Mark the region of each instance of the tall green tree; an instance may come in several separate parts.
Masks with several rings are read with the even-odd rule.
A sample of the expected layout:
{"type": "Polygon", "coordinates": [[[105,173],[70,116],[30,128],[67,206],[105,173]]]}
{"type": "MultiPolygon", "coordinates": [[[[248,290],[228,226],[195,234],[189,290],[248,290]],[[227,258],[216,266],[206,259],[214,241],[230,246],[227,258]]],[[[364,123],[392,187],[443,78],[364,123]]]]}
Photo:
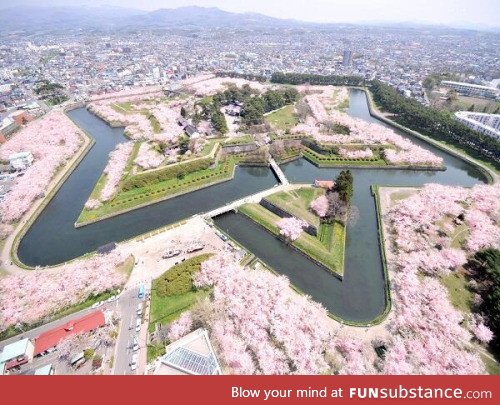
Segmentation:
{"type": "Polygon", "coordinates": [[[211,122],[214,129],[222,135],[226,134],[228,131],[227,123],[224,114],[217,110],[212,113],[211,118],[211,122]]]}
{"type": "Polygon", "coordinates": [[[342,170],[336,179],[334,188],[336,192],[338,192],[339,196],[347,205],[351,204],[353,193],[353,178],[352,173],[348,170],[342,170]]]}

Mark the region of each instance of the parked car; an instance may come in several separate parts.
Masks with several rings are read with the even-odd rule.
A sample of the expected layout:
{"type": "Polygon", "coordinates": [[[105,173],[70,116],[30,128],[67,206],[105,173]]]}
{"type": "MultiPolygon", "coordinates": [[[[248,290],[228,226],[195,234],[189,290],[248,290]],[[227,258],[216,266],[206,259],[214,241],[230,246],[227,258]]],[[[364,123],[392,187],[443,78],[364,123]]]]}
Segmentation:
{"type": "Polygon", "coordinates": [[[205,245],[201,242],[197,241],[199,242],[193,242],[190,244],[188,246],[186,250],[187,253],[190,253],[198,251],[204,249],[205,245]]]}
{"type": "Polygon", "coordinates": [[[218,231],[215,232],[216,234],[221,240],[226,241],[228,240],[228,237],[222,233],[218,231]]]}
{"type": "Polygon", "coordinates": [[[103,302],[101,301],[99,301],[95,303],[90,307],[93,309],[95,309],[103,305],[103,302]]]}
{"type": "Polygon", "coordinates": [[[132,346],[132,350],[135,352],[139,350],[139,346],[137,337],[134,337],[132,346]]]}
{"type": "Polygon", "coordinates": [[[135,327],[136,332],[140,332],[141,328],[141,319],[137,319],[136,322],[136,329],[135,327]]]}
{"type": "Polygon", "coordinates": [[[131,370],[135,370],[137,367],[137,361],[138,355],[133,353],[132,358],[130,365],[131,370]]]}
{"type": "Polygon", "coordinates": [[[70,364],[75,367],[77,368],[82,365],[85,361],[84,352],[82,351],[76,355],[70,360],[70,364]]]}
{"type": "Polygon", "coordinates": [[[142,303],[139,303],[137,308],[136,312],[138,316],[142,316],[142,310],[143,308],[142,303]]]}
{"type": "Polygon", "coordinates": [[[163,254],[162,258],[166,259],[169,258],[177,256],[182,253],[181,252],[181,251],[177,249],[169,249],[163,254]]]}

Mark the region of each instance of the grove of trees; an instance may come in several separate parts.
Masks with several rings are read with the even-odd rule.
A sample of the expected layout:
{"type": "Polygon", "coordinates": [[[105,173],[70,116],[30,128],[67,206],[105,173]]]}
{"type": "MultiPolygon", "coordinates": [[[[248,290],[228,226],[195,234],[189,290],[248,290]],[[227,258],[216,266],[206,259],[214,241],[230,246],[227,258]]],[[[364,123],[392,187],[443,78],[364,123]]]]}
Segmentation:
{"type": "Polygon", "coordinates": [[[451,114],[443,112],[427,107],[412,99],[406,98],[397,92],[397,90],[377,80],[371,82],[370,87],[374,99],[377,104],[387,112],[394,114],[394,121],[413,130],[417,131],[434,139],[452,144],[461,147],[474,157],[491,159],[497,168],[500,168],[500,142],[490,137],[474,131],[453,118],[451,114]]]}
{"type": "Polygon", "coordinates": [[[362,86],[366,83],[363,78],[359,76],[322,75],[312,74],[287,73],[277,72],[272,75],[271,79],[271,83],[299,85],[301,84],[320,85],[356,86],[362,86]]]}
{"type": "Polygon", "coordinates": [[[469,262],[469,266],[474,273],[474,279],[479,282],[478,288],[482,301],[479,307],[479,311],[485,316],[487,324],[495,336],[490,344],[498,355],[500,352],[500,251],[497,249],[490,248],[477,252],[469,262]]]}
{"type": "Polygon", "coordinates": [[[243,105],[241,115],[243,124],[248,126],[261,124],[264,119],[263,117],[265,113],[275,110],[292,103],[296,101],[298,97],[298,91],[294,88],[288,87],[283,89],[273,90],[269,90],[261,95],[247,84],[240,88],[233,86],[228,87],[225,91],[217,93],[213,96],[211,104],[204,103],[204,114],[210,116],[214,126],[219,125],[224,129],[222,121],[224,117],[220,110],[221,107],[232,103],[238,103],[243,105]],[[218,117],[219,113],[222,117],[218,117]]]}
{"type": "Polygon", "coordinates": [[[342,170],[336,179],[334,188],[332,190],[328,190],[326,194],[327,206],[324,215],[322,215],[324,221],[330,223],[336,221],[338,221],[344,224],[349,221],[356,221],[358,216],[358,212],[356,208],[352,206],[353,186],[353,178],[352,173],[348,170],[342,170]]]}

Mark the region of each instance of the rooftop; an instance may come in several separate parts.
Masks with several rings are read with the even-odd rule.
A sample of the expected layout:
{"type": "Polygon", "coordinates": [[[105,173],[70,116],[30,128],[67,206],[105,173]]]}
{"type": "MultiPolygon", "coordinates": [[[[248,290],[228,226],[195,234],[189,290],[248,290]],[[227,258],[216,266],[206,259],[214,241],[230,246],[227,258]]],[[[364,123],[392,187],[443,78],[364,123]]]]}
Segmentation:
{"type": "Polygon", "coordinates": [[[492,90],[498,92],[500,91],[500,90],[497,89],[492,87],[474,84],[464,82],[448,81],[442,81],[441,84],[458,85],[466,86],[474,88],[488,90],[492,90]]]}
{"type": "Polygon", "coordinates": [[[41,334],[35,340],[35,348],[34,355],[37,355],[52,347],[54,347],[62,340],[76,334],[90,331],[105,325],[105,317],[103,311],[96,311],[79,318],[79,319],[70,321],[65,324],[41,334]]]}
{"type": "Polygon", "coordinates": [[[21,159],[33,156],[31,152],[23,151],[24,152],[20,152],[9,155],[9,160],[21,159]]]}
{"type": "Polygon", "coordinates": [[[5,346],[0,354],[0,363],[3,363],[20,356],[24,356],[26,352],[30,339],[26,338],[10,344],[5,346]]]}
{"type": "Polygon", "coordinates": [[[155,369],[154,374],[159,375],[208,375],[221,374],[221,370],[209,339],[207,331],[201,328],[192,332],[166,347],[166,354],[160,358],[159,363],[155,369]]]}
{"type": "Polygon", "coordinates": [[[50,375],[50,374],[52,370],[52,364],[49,364],[38,368],[34,371],[34,375],[50,375]]]}

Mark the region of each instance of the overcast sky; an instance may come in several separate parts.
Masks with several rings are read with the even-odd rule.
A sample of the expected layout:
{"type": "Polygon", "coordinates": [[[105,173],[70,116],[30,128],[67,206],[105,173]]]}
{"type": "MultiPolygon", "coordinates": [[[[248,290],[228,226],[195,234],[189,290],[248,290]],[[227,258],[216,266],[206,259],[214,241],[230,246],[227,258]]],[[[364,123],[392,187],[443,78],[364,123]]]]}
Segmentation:
{"type": "MultiPolygon", "coordinates": [[[[417,22],[423,22],[448,25],[465,23],[472,24],[483,24],[487,26],[500,26],[500,0],[17,0],[15,4],[62,5],[110,5],[152,10],[160,8],[173,8],[191,5],[210,7],[214,6],[228,11],[239,12],[251,11],[282,18],[292,18],[306,21],[325,22],[362,22],[366,21],[417,22]]],[[[13,2],[2,1],[2,7],[13,6],[13,2]]]]}

